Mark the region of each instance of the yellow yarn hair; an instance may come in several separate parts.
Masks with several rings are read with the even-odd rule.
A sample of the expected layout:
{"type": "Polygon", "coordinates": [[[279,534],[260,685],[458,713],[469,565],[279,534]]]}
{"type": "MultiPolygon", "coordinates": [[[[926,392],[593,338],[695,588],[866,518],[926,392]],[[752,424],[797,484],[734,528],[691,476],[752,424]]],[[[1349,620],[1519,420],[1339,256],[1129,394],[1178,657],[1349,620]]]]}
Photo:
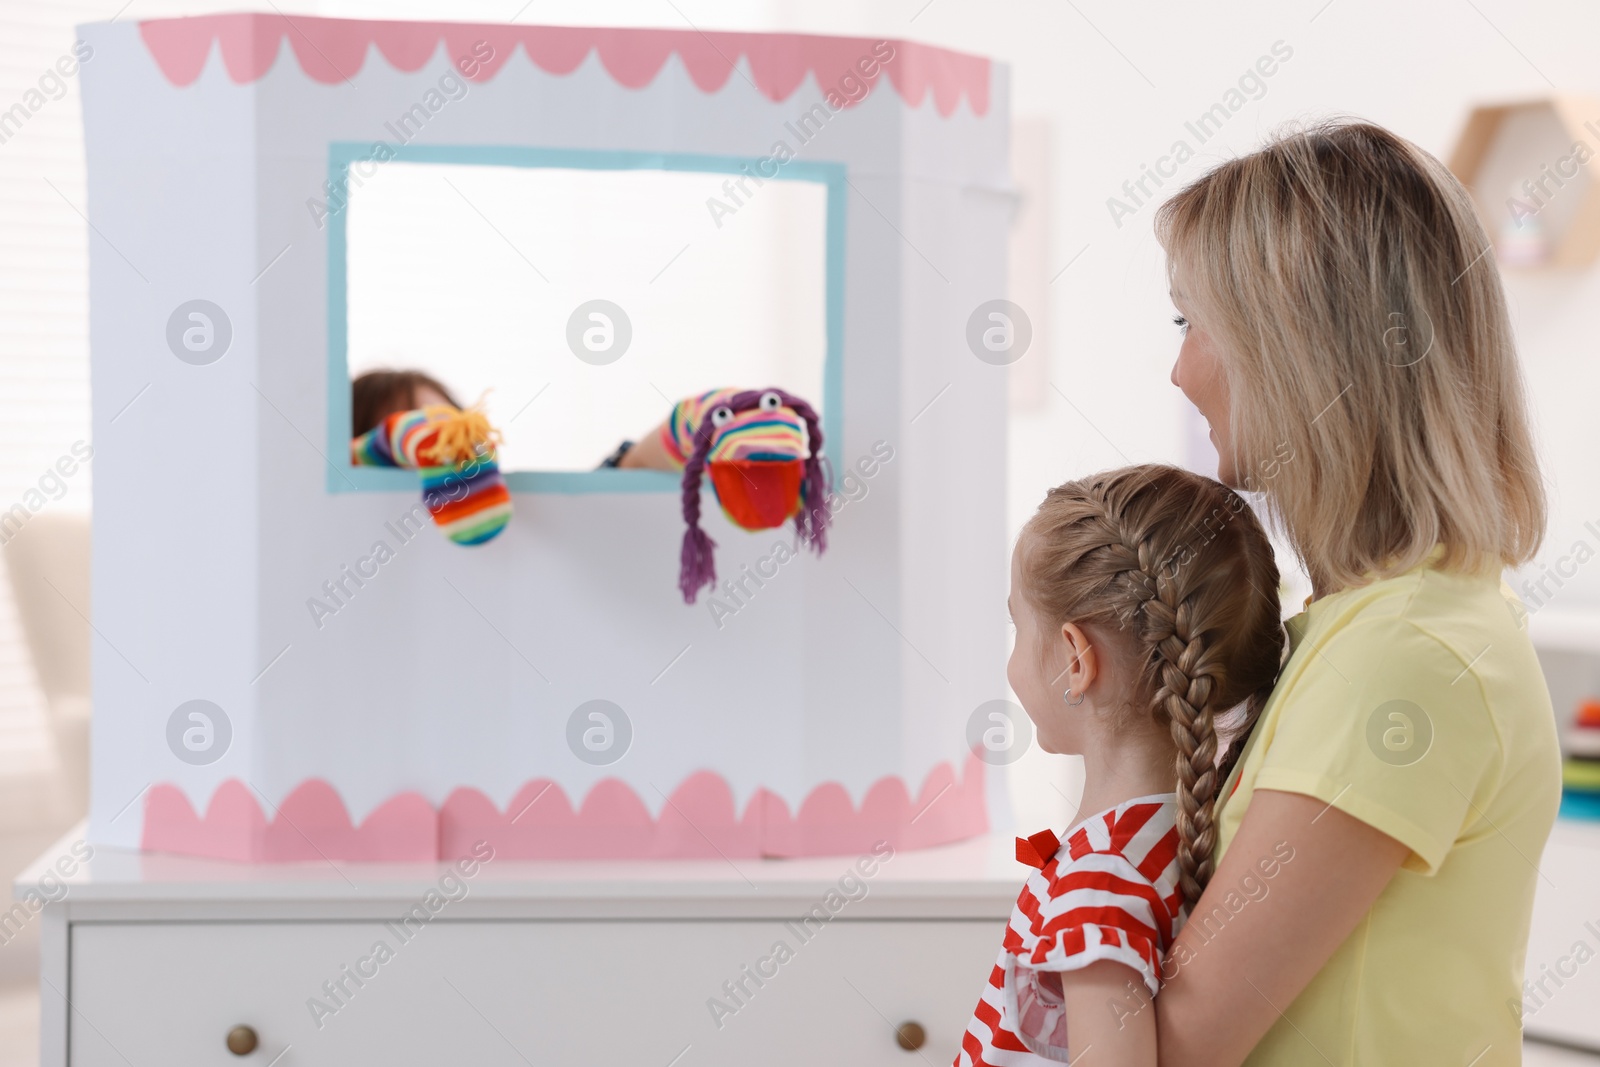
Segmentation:
{"type": "Polygon", "coordinates": [[[437,425],[437,436],[425,456],[419,451],[418,457],[439,466],[454,465],[490,452],[503,441],[501,432],[493,427],[478,405],[464,410],[457,410],[444,405],[437,405],[426,408],[430,421],[437,425]]]}

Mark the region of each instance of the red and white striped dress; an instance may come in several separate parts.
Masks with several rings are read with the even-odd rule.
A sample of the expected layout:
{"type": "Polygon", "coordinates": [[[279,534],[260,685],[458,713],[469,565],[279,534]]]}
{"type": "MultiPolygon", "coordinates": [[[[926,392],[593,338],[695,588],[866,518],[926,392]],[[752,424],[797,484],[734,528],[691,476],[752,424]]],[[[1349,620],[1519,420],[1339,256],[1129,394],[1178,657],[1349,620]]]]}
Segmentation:
{"type": "MultiPolygon", "coordinates": [[[[1014,907],[999,958],[964,1036],[954,1067],[1016,1067],[1070,1061],[1059,982],[1042,981],[1041,975],[1082,969],[1099,960],[1113,960],[1129,967],[1153,997],[1159,989],[1160,961],[1184,921],[1177,863],[1176,795],[1136,797],[1083,821],[1053,853],[1027,860],[1043,867],[1028,879],[1014,907]]],[[[1054,835],[1046,833],[1019,842],[1019,857],[1044,843],[1056,844],[1054,835]]],[[[1130,1012],[1138,1008],[1130,996],[1130,1012]]]]}

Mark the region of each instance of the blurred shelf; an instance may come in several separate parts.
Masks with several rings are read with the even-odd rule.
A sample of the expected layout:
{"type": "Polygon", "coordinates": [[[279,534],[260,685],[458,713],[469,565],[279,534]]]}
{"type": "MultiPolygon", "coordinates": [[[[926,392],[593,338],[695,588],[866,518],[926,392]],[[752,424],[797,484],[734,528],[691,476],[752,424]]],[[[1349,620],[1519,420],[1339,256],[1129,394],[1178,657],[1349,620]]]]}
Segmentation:
{"type": "Polygon", "coordinates": [[[1600,969],[1580,968],[1569,979],[1568,971],[1574,968],[1574,942],[1581,939],[1591,948],[1597,932],[1593,908],[1595,887],[1600,881],[1600,821],[1561,819],[1557,819],[1538,866],[1539,872],[1524,974],[1544,988],[1526,996],[1520,1014],[1526,1037],[1558,1042],[1575,1047],[1600,1051],[1600,1013],[1593,1008],[1600,1000],[1600,969]],[[1554,989],[1544,978],[1557,974],[1554,989]]]}
{"type": "MultiPolygon", "coordinates": [[[[1556,854],[1577,859],[1586,866],[1586,876],[1589,880],[1591,895],[1594,879],[1600,879],[1600,854],[1600,819],[1575,818],[1562,815],[1556,820],[1546,846],[1545,856],[1556,854]]],[[[1600,1027],[1600,1015],[1595,1021],[1600,1027]]]]}
{"type": "Polygon", "coordinates": [[[1557,93],[1543,97],[1474,106],[1450,156],[1449,167],[1475,199],[1489,229],[1502,265],[1567,268],[1587,266],[1600,254],[1600,184],[1590,179],[1585,166],[1591,155],[1586,121],[1597,112],[1597,102],[1588,96],[1557,93]],[[1511,205],[1533,224],[1528,231],[1539,242],[1538,250],[1519,249],[1506,242],[1508,231],[1517,231],[1521,224],[1511,205]],[[1538,219],[1552,201],[1560,205],[1550,219],[1538,219]],[[1503,181],[1508,175],[1520,180],[1508,190],[1503,181]],[[1569,183],[1577,186],[1576,191],[1561,193],[1569,183]],[[1543,235],[1544,223],[1549,221],[1550,234],[1543,235]]]}
{"type": "Polygon", "coordinates": [[[1538,650],[1600,654],[1600,607],[1563,607],[1552,605],[1529,613],[1527,619],[1531,639],[1538,650]]]}

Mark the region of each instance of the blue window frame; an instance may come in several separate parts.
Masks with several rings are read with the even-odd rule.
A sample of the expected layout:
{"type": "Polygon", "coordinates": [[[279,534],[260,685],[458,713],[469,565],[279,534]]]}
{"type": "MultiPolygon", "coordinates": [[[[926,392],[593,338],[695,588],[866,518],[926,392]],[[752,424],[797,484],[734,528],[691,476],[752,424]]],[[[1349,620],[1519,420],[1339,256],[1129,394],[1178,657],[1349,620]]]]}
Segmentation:
{"type": "MultiPolygon", "coordinates": [[[[404,470],[353,466],[348,459],[351,428],[347,301],[348,297],[346,211],[337,211],[328,217],[328,474],[328,491],[417,491],[416,474],[404,470]]],[[[393,161],[560,169],[685,171],[736,175],[763,160],[747,157],[652,152],[596,151],[507,146],[405,145],[391,148],[393,161]]],[[[825,446],[837,463],[842,441],[842,354],[846,168],[838,162],[789,161],[767,180],[811,181],[826,186],[825,280],[826,348],[824,357],[822,415],[825,446]]],[[[512,492],[578,493],[677,492],[681,481],[674,475],[658,471],[609,469],[594,471],[505,471],[505,481],[512,492]]],[[[332,142],[329,147],[329,177],[335,198],[347,203],[349,167],[354,163],[371,159],[372,145],[355,142],[332,142]]]]}

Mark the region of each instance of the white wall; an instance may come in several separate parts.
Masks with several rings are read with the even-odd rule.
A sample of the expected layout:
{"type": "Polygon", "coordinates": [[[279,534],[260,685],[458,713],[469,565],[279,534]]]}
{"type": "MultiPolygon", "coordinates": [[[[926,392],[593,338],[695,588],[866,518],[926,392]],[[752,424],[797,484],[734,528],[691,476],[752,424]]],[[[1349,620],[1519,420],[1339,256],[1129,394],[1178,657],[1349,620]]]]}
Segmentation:
{"type": "MultiPolygon", "coordinates": [[[[962,0],[775,0],[765,4],[695,0],[608,2],[490,0],[327,0],[283,9],[326,15],[629,24],[712,29],[767,29],[910,38],[990,55],[1011,64],[1014,111],[1053,122],[1051,252],[1049,390],[1044,407],[1014,417],[1009,477],[1011,526],[1015,529],[1049,485],[1099,467],[1150,460],[1183,461],[1190,456],[1183,402],[1166,378],[1178,344],[1148,204],[1116,227],[1105,201],[1186,133],[1184,123],[1217,101],[1278,40],[1294,53],[1180,174],[1179,181],[1199,175],[1206,163],[1248,149],[1284,120],[1349,112],[1381,123],[1446,156],[1471,103],[1565,90],[1599,94],[1600,8],[1585,4],[1502,0],[1404,5],[1357,0],[1197,5],[1111,2],[976,4],[962,0]]],[[[29,223],[79,235],[36,264],[7,229],[5,292],[49,266],[52,292],[4,299],[3,469],[7,501],[55,442],[84,423],[83,252],[88,232],[41,180],[49,175],[69,196],[82,185],[81,149],[67,123],[76,112],[76,86],[0,154],[6,196],[28,205],[29,223]],[[42,406],[29,383],[49,381],[54,392],[42,406]],[[61,424],[41,427],[38,412],[49,410],[61,424]]],[[[1558,556],[1583,535],[1583,519],[1600,520],[1600,480],[1592,472],[1594,400],[1600,393],[1591,312],[1600,297],[1600,270],[1507,277],[1555,507],[1549,540],[1558,556]]],[[[21,22],[42,41],[68,46],[72,19],[110,17],[122,1],[77,5],[9,4],[0,15],[7,35],[21,22]]],[[[1020,822],[1056,821],[1065,805],[1031,756],[1017,776],[1020,822]]],[[[1579,573],[1560,594],[1564,605],[1600,605],[1599,564],[1579,573]]],[[[239,6],[136,0],[125,19],[239,6]]],[[[27,79],[8,69],[0,107],[10,103],[27,79]]]]}
{"type": "MultiPolygon", "coordinates": [[[[87,512],[93,463],[62,479],[51,468],[70,453],[74,441],[89,441],[87,371],[87,227],[79,212],[84,210],[83,153],[76,78],[60,76],[54,65],[69,54],[72,21],[111,14],[89,4],[0,3],[0,114],[0,240],[0,514],[87,512]]],[[[0,573],[0,835],[43,833],[82,814],[78,801],[63,790],[49,713],[12,594],[11,571],[20,557],[9,549],[0,573]]],[[[89,604],[81,597],[67,609],[69,633],[89,604]]],[[[7,543],[18,529],[14,518],[0,527],[0,543],[7,543]]],[[[75,636],[87,641],[88,629],[84,623],[75,636]]]]}
{"type": "MultiPolygon", "coordinates": [[[[1151,232],[1152,203],[1115,225],[1105,202],[1182,137],[1199,151],[1165,190],[1201,174],[1209,163],[1249,150],[1282,122],[1347,114],[1375,120],[1446,159],[1473,103],[1527,98],[1559,90],[1600,95],[1600,68],[1593,49],[1600,36],[1600,8],[1587,4],[1496,0],[1401,5],[1364,0],[1221,4],[1018,3],[981,5],[942,0],[863,5],[832,0],[780,3],[778,24],[790,29],[870,35],[902,35],[988,55],[1012,64],[1014,114],[1053,121],[1052,273],[1066,269],[1051,285],[1050,390],[1044,410],[1013,414],[1009,482],[1010,527],[1017,530],[1048,487],[1081,473],[1129,462],[1195,460],[1184,401],[1167,379],[1178,345],[1160,250],[1151,232]],[[1280,39],[1294,52],[1211,141],[1199,146],[1183,125],[1216,102],[1280,39]]],[[[1552,562],[1581,537],[1600,549],[1600,539],[1583,529],[1586,518],[1600,527],[1600,438],[1594,431],[1600,371],[1592,309],[1600,305],[1600,268],[1564,273],[1507,273],[1506,284],[1529,383],[1553,514],[1542,562],[1552,562]]],[[[1023,827],[1049,823],[1063,776],[1030,756],[1014,768],[1013,795],[1023,827]]],[[[1600,611],[1600,563],[1590,563],[1549,602],[1566,610],[1600,611]]]]}

